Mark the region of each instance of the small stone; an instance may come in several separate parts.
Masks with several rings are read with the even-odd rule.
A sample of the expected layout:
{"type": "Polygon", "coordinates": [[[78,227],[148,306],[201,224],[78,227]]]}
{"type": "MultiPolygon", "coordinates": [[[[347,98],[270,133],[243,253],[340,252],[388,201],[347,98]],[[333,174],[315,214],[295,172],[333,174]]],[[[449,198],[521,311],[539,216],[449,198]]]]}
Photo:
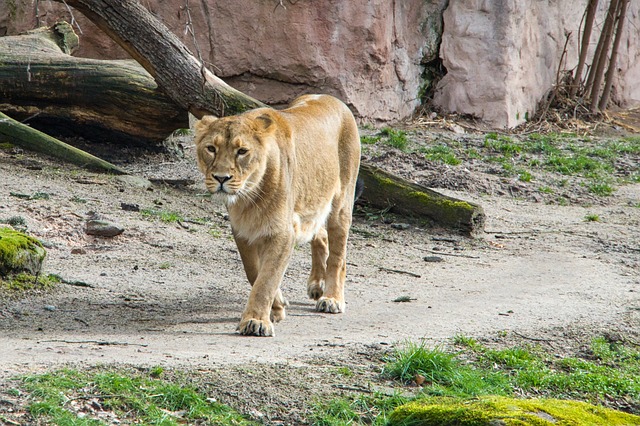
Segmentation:
{"type": "Polygon", "coordinates": [[[410,225],[406,223],[395,223],[391,225],[392,228],[400,230],[406,230],[410,228],[410,225]]]}
{"type": "Polygon", "coordinates": [[[152,185],[151,181],[145,178],[137,176],[129,175],[121,175],[114,178],[117,181],[130,187],[140,188],[145,189],[149,189],[152,185]]]}
{"type": "Polygon", "coordinates": [[[140,211],[140,208],[138,204],[132,203],[126,203],[122,202],[121,205],[121,209],[125,211],[138,212],[140,211]]]}
{"type": "Polygon", "coordinates": [[[113,237],[119,235],[124,232],[124,229],[117,225],[111,222],[105,220],[95,219],[89,219],[86,223],[85,232],[89,235],[99,236],[104,237],[113,237]]]}
{"type": "Polygon", "coordinates": [[[57,309],[56,306],[52,305],[45,305],[44,308],[47,311],[53,312],[54,311],[57,309]]]}
{"type": "Polygon", "coordinates": [[[80,248],[75,248],[71,250],[71,254],[86,254],[86,251],[84,249],[80,248]]]}
{"type": "Polygon", "coordinates": [[[440,262],[444,262],[444,260],[442,257],[436,256],[425,256],[423,259],[424,261],[429,262],[435,263],[440,262]]]}
{"type": "Polygon", "coordinates": [[[425,382],[426,381],[425,377],[419,374],[416,374],[414,377],[414,381],[418,386],[422,386],[425,382]]]}

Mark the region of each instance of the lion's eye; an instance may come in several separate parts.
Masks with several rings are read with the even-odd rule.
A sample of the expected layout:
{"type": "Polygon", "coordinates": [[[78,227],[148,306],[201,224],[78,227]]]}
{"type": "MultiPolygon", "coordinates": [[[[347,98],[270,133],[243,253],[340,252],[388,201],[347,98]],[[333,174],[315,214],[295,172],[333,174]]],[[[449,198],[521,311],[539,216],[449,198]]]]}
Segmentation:
{"type": "Polygon", "coordinates": [[[206,146],[206,150],[214,154],[216,153],[216,149],[215,146],[211,145],[207,145],[209,146],[206,146]]]}
{"type": "Polygon", "coordinates": [[[239,150],[238,148],[237,155],[239,156],[247,154],[248,150],[245,148],[240,148],[239,150]]]}

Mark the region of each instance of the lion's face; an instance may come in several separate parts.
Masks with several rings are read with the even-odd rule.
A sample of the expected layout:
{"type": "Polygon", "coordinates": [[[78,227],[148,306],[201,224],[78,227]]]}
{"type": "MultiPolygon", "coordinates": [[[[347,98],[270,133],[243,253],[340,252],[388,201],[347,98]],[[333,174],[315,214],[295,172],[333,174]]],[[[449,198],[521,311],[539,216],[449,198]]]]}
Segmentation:
{"type": "Polygon", "coordinates": [[[240,116],[217,119],[214,117],[206,116],[196,124],[196,144],[198,165],[205,178],[205,184],[210,192],[225,197],[225,201],[231,204],[240,199],[251,199],[258,195],[257,190],[265,171],[266,145],[271,121],[269,117],[259,117],[254,119],[240,116]]]}

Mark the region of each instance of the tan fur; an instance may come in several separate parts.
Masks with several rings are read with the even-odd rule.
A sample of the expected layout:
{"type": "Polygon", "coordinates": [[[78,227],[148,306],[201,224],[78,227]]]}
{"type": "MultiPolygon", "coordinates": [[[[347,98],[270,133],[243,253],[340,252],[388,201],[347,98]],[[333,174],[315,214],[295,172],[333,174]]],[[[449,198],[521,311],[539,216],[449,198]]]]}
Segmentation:
{"type": "Polygon", "coordinates": [[[227,207],[234,236],[252,289],[239,325],[239,333],[246,335],[270,336],[274,334],[272,323],[284,319],[286,302],[279,288],[296,242],[312,242],[312,266],[307,288],[309,296],[317,301],[316,309],[322,312],[339,313],[345,311],[344,288],[346,272],[346,244],[350,226],[360,157],[360,143],[356,123],[349,109],[339,100],[327,95],[307,95],[297,99],[286,109],[281,111],[265,108],[253,110],[240,115],[218,119],[208,116],[196,124],[196,144],[198,165],[203,174],[208,190],[222,197],[227,207]]]}

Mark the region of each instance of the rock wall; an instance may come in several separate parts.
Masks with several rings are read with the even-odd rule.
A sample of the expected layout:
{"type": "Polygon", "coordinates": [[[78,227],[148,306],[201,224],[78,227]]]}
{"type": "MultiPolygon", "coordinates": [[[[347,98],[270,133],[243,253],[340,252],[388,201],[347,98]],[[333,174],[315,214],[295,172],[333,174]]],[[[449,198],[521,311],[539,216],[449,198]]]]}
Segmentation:
{"type": "MultiPolygon", "coordinates": [[[[439,54],[448,72],[439,83],[433,103],[448,111],[474,115],[495,128],[514,127],[535,114],[537,104],[554,84],[567,31],[572,33],[567,49],[565,69],[573,69],[577,63],[580,22],[588,0],[373,0],[366,2],[334,0],[260,0],[242,1],[210,0],[192,1],[188,12],[184,0],[141,0],[144,5],[157,16],[195,52],[199,52],[215,73],[236,88],[269,104],[285,104],[302,93],[329,93],[343,99],[363,121],[388,121],[409,117],[418,105],[423,65],[439,54]]],[[[625,106],[640,104],[640,26],[636,24],[640,14],[640,3],[633,0],[630,4],[612,99],[625,106]]],[[[60,19],[71,20],[71,14],[63,4],[48,1],[22,0],[0,0],[0,35],[17,33],[42,25],[49,25],[60,19]]],[[[126,58],[127,54],[114,44],[78,12],[73,12],[82,39],[78,55],[97,58],[126,58]]],[[[593,50],[603,19],[604,11],[600,9],[592,45],[593,50]]]]}
{"type": "MultiPolygon", "coordinates": [[[[423,57],[436,56],[441,32],[442,11],[448,0],[375,0],[364,2],[336,0],[293,1],[265,0],[238,1],[216,0],[192,1],[187,12],[184,0],[143,0],[143,4],[155,14],[195,52],[199,50],[202,57],[221,78],[234,87],[269,104],[285,104],[302,93],[329,93],[343,99],[360,118],[369,121],[397,120],[409,116],[419,104],[418,93],[420,89],[423,57]],[[192,23],[196,46],[188,22],[192,23]]],[[[103,58],[123,58],[127,55],[76,11],[73,15],[82,30],[79,56],[103,58]]],[[[4,14],[0,5],[0,31],[12,34],[35,27],[35,0],[3,0],[19,6],[13,8],[13,18],[5,19],[9,13],[6,3],[4,14]]],[[[40,25],[48,25],[59,19],[70,20],[70,13],[64,5],[47,1],[39,1],[40,25]]]]}
{"type": "MultiPolygon", "coordinates": [[[[588,0],[565,1],[561,0],[458,0],[451,3],[444,13],[444,30],[440,52],[447,73],[439,83],[434,99],[435,104],[448,111],[474,115],[493,127],[514,127],[533,115],[539,102],[556,82],[559,61],[565,44],[565,34],[571,32],[564,69],[573,69],[577,64],[580,38],[578,30],[588,0]]],[[[614,101],[627,106],[640,102],[640,28],[637,23],[640,3],[631,1],[619,58],[614,90],[614,101]]],[[[604,17],[602,1],[592,39],[592,49],[594,49],[604,17]]]]}

